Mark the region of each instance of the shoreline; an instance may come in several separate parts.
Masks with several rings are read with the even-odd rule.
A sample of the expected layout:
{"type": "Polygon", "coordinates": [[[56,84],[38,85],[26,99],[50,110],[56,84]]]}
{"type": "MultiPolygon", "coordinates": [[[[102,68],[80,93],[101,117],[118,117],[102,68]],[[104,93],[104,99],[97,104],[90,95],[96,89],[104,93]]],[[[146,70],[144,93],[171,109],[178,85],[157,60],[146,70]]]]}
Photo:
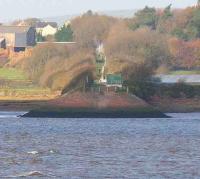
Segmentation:
{"type": "MultiPolygon", "coordinates": [[[[42,107],[42,108],[48,105],[49,100],[0,100],[0,110],[3,111],[30,111],[42,107]]],[[[150,102],[151,107],[155,109],[164,113],[193,113],[200,112],[200,108],[196,106],[195,107],[187,106],[182,107],[182,105],[178,105],[172,104],[170,106],[166,104],[163,103],[163,104],[152,102],[150,102]]]]}
{"type": "Polygon", "coordinates": [[[0,100],[0,110],[3,111],[29,111],[33,109],[35,109],[39,107],[45,106],[47,104],[48,100],[0,100]]]}
{"type": "Polygon", "coordinates": [[[161,98],[157,97],[155,98],[151,98],[153,99],[149,101],[149,104],[155,108],[156,109],[165,113],[191,113],[200,112],[200,98],[182,98],[178,99],[172,98],[161,98]]]}
{"type": "Polygon", "coordinates": [[[35,110],[32,110],[25,114],[20,117],[26,117],[33,118],[37,117],[46,118],[170,118],[170,117],[163,113],[159,111],[149,107],[147,108],[148,107],[144,108],[126,109],[97,109],[85,108],[87,109],[79,108],[75,108],[69,109],[59,108],[55,109],[51,108],[35,110]]]}
{"type": "Polygon", "coordinates": [[[0,100],[0,110],[9,112],[10,111],[14,111],[18,112],[23,111],[27,111],[27,113],[21,117],[27,117],[34,118],[32,117],[53,118],[168,118],[167,113],[185,113],[200,112],[200,99],[185,99],[157,98],[152,98],[152,100],[147,103],[147,102],[133,95],[122,94],[108,93],[101,95],[97,93],[84,93],[76,92],[69,95],[61,96],[57,98],[50,100],[26,100],[28,99],[20,100],[15,99],[13,100],[0,100]]]}

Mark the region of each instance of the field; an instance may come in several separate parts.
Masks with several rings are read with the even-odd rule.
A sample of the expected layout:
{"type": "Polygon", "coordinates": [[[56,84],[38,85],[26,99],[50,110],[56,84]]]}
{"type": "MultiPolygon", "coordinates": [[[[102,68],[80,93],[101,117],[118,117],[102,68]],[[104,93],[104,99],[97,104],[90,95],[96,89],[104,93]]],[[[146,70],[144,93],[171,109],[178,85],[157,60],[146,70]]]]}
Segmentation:
{"type": "Polygon", "coordinates": [[[28,79],[24,72],[22,71],[17,69],[11,68],[0,68],[0,79],[9,80],[25,81],[29,80],[28,79]]]}
{"type": "Polygon", "coordinates": [[[173,75],[191,75],[200,74],[200,71],[198,70],[178,70],[176,71],[172,71],[168,74],[173,75]]]}
{"type": "Polygon", "coordinates": [[[57,92],[53,92],[48,88],[43,88],[36,85],[32,83],[32,81],[28,79],[27,75],[22,71],[17,69],[11,68],[7,68],[3,67],[5,68],[0,68],[0,100],[45,100],[55,98],[55,97],[60,94],[57,92]]]}

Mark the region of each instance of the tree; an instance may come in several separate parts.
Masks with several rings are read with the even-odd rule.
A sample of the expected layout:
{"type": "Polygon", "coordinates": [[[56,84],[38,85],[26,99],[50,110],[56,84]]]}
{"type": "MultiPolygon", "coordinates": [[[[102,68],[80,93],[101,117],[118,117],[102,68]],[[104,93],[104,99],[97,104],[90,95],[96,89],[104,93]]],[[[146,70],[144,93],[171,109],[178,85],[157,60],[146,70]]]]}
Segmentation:
{"type": "Polygon", "coordinates": [[[186,70],[198,69],[200,66],[200,40],[184,41],[179,39],[173,38],[169,40],[169,43],[170,51],[173,57],[172,64],[172,65],[176,70],[176,68],[181,69],[188,69],[186,70]]]}
{"type": "Polygon", "coordinates": [[[39,42],[44,42],[45,40],[45,39],[42,35],[41,33],[37,33],[36,36],[36,41],[39,42]]]}
{"type": "Polygon", "coordinates": [[[74,39],[81,47],[88,48],[96,48],[99,43],[104,41],[106,39],[110,29],[112,26],[118,20],[114,18],[102,15],[100,15],[94,14],[96,15],[88,16],[84,16],[78,17],[72,20],[71,23],[74,33],[74,39]]]}
{"type": "Polygon", "coordinates": [[[85,16],[92,16],[93,14],[92,10],[88,10],[84,15],[85,16]]]}
{"type": "Polygon", "coordinates": [[[164,34],[166,34],[171,33],[174,28],[174,24],[173,13],[171,11],[171,3],[170,5],[166,7],[162,12],[161,10],[161,14],[160,14],[158,23],[157,27],[158,31],[164,34]]]}
{"type": "Polygon", "coordinates": [[[190,37],[191,35],[191,39],[198,38],[200,38],[200,9],[198,8],[196,9],[195,9],[191,18],[187,27],[188,31],[191,33],[190,37]]]}
{"type": "Polygon", "coordinates": [[[69,42],[73,41],[73,32],[70,25],[66,26],[65,25],[60,28],[62,29],[59,29],[55,35],[55,37],[56,41],[61,42],[69,42]]]}
{"type": "Polygon", "coordinates": [[[147,26],[151,28],[152,29],[156,29],[156,26],[158,18],[156,13],[156,9],[155,8],[151,8],[147,6],[142,10],[138,11],[135,15],[134,20],[133,18],[134,22],[132,25],[132,29],[134,30],[136,28],[143,26],[147,26]]]}
{"type": "Polygon", "coordinates": [[[162,18],[162,19],[166,20],[172,17],[173,15],[171,11],[171,8],[172,4],[171,4],[165,8],[164,11],[162,18]]]}
{"type": "Polygon", "coordinates": [[[197,7],[200,7],[200,0],[198,0],[197,3],[197,7]]]}
{"type": "Polygon", "coordinates": [[[105,43],[105,47],[107,59],[108,66],[112,69],[114,70],[110,72],[116,72],[115,69],[116,69],[120,70],[124,65],[132,63],[138,63],[144,62],[155,69],[161,65],[161,64],[166,63],[168,62],[170,55],[168,49],[167,40],[166,42],[165,36],[163,36],[155,31],[151,30],[146,27],[147,28],[141,28],[137,30],[133,31],[131,30],[126,26],[122,24],[115,24],[117,25],[113,26],[111,30],[105,43]]]}
{"type": "Polygon", "coordinates": [[[131,93],[135,94],[137,96],[146,100],[148,99],[155,94],[155,91],[153,83],[150,81],[152,81],[153,69],[144,63],[134,63],[129,65],[123,69],[123,75],[125,80],[124,85],[128,86],[131,93]]]}
{"type": "Polygon", "coordinates": [[[175,36],[180,39],[184,40],[188,40],[188,34],[184,32],[184,30],[180,28],[177,28],[173,30],[171,34],[174,36],[175,36]]]}

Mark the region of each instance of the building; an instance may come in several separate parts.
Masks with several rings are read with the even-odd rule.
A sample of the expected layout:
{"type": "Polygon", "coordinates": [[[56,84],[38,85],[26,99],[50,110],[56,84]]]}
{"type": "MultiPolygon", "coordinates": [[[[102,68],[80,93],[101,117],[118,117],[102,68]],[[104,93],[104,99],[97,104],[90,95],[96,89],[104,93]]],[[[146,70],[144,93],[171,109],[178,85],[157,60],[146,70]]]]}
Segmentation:
{"type": "Polygon", "coordinates": [[[108,74],[106,75],[107,87],[114,87],[112,86],[122,88],[123,82],[122,75],[120,74],[108,74]]]}
{"type": "Polygon", "coordinates": [[[96,73],[98,81],[98,83],[102,83],[100,84],[104,83],[105,85],[106,81],[106,57],[105,55],[104,48],[103,44],[101,44],[97,47],[96,52],[96,73]]]}
{"type": "Polygon", "coordinates": [[[38,22],[36,25],[36,29],[37,33],[39,33],[44,37],[46,37],[50,35],[55,35],[56,31],[57,33],[58,27],[58,26],[56,22],[38,22]]]}
{"type": "Polygon", "coordinates": [[[95,83],[94,88],[98,90],[99,91],[105,91],[106,89],[107,93],[109,91],[118,91],[116,90],[123,87],[123,80],[122,75],[121,73],[113,74],[107,74],[106,71],[107,60],[106,57],[103,44],[101,44],[97,47],[96,52],[96,75],[97,79],[95,83]]]}
{"type": "Polygon", "coordinates": [[[0,32],[1,44],[1,48],[8,48],[12,49],[17,52],[18,51],[24,51],[26,48],[34,46],[36,43],[35,28],[28,26],[0,26],[0,32]],[[6,43],[4,44],[2,46],[2,43],[6,43]]]}

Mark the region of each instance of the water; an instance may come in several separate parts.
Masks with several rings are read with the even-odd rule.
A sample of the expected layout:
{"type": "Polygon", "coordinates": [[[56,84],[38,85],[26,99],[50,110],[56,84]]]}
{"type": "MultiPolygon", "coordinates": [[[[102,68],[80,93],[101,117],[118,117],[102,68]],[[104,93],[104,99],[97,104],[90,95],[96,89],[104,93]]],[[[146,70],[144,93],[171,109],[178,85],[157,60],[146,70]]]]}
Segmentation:
{"type": "Polygon", "coordinates": [[[28,119],[16,118],[21,113],[0,112],[0,178],[30,176],[30,178],[48,178],[91,179],[95,178],[100,179],[106,178],[121,179],[153,178],[157,179],[164,178],[188,179],[193,178],[200,178],[200,113],[188,114],[171,114],[175,118],[169,119],[28,119]]]}

